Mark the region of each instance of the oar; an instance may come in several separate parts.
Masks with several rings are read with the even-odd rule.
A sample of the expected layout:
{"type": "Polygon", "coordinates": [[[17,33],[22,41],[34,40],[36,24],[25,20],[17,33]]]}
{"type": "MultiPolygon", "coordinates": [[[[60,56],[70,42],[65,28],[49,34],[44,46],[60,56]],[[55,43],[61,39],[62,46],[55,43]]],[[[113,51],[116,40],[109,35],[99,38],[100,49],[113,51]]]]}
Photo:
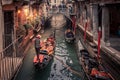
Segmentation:
{"type": "Polygon", "coordinates": [[[62,60],[58,57],[53,54],[50,55],[54,57],[64,65],[64,67],[68,68],[66,69],[77,75],[81,77],[83,76],[83,73],[81,72],[79,72],[73,69],[65,63],[62,61],[64,60],[62,60]]]}

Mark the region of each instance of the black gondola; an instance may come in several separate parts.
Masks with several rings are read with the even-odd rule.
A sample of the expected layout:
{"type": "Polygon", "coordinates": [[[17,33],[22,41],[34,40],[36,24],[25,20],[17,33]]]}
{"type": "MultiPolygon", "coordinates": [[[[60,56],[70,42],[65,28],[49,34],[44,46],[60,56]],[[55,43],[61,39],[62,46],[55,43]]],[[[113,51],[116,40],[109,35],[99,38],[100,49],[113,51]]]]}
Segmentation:
{"type": "Polygon", "coordinates": [[[94,58],[90,57],[90,56],[87,50],[83,49],[84,50],[80,50],[81,55],[80,60],[80,62],[83,68],[84,72],[85,72],[88,79],[89,80],[114,80],[114,79],[111,75],[110,73],[106,72],[104,68],[103,69],[102,65],[100,65],[98,61],[97,62],[96,58],[94,58]]]}
{"type": "Polygon", "coordinates": [[[39,58],[39,60],[37,60],[37,56],[34,57],[34,61],[33,61],[35,68],[40,69],[42,69],[46,67],[52,58],[52,56],[49,56],[47,52],[48,51],[40,51],[39,58]]]}
{"type": "Polygon", "coordinates": [[[68,29],[66,30],[65,31],[65,41],[70,42],[68,43],[74,42],[75,38],[74,32],[72,30],[68,29]]]}
{"type": "Polygon", "coordinates": [[[55,41],[53,40],[56,40],[52,37],[49,37],[49,39],[48,37],[46,41],[41,41],[40,45],[41,45],[40,53],[39,56],[39,60],[38,60],[36,55],[34,58],[33,63],[35,67],[35,68],[40,69],[44,69],[52,59],[52,55],[54,52],[55,45],[55,41]]]}

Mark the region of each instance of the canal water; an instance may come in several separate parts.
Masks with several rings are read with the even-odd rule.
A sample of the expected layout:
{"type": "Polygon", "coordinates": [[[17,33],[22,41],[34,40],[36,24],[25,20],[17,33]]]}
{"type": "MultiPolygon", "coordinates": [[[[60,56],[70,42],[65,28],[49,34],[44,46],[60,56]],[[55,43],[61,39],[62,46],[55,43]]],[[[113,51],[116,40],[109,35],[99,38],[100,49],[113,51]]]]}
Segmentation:
{"type": "MultiPolygon", "coordinates": [[[[70,71],[69,71],[68,67],[67,67],[63,64],[66,64],[74,70],[81,73],[82,69],[80,65],[77,57],[76,48],[74,43],[72,44],[67,43],[64,38],[64,29],[62,28],[57,29],[53,28],[55,29],[55,33],[56,43],[55,54],[54,52],[55,56],[54,55],[53,59],[45,69],[41,70],[36,70],[34,67],[33,63],[33,59],[35,55],[35,50],[33,45],[31,45],[30,49],[29,49],[27,54],[24,59],[23,64],[20,69],[14,80],[83,80],[82,77],[77,75],[70,71]],[[57,59],[56,58],[56,57],[63,61],[63,63],[57,59]]],[[[45,32],[42,36],[42,40],[43,40],[48,37],[48,36],[52,30],[53,29],[50,29],[46,31],[45,32]]]]}

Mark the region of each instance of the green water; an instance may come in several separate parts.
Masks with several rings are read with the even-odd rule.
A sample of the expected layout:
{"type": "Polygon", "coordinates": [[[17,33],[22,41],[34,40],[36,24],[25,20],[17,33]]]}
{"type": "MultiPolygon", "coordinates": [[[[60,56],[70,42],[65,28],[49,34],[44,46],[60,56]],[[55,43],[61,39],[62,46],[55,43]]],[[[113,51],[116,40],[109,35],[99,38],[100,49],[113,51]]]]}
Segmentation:
{"type": "MultiPolygon", "coordinates": [[[[60,61],[55,58],[53,58],[53,59],[45,69],[41,70],[35,70],[34,66],[33,65],[33,58],[35,54],[35,51],[33,46],[32,44],[28,52],[28,53],[25,58],[23,62],[23,64],[15,80],[82,80],[81,77],[74,74],[67,69],[60,61]]],[[[70,44],[66,43],[64,37],[63,30],[56,30],[56,36],[55,34],[56,40],[56,45],[55,52],[55,56],[59,57],[59,59],[63,60],[64,64],[65,63],[75,70],[79,72],[81,72],[81,68],[78,62],[76,51],[75,44],[70,44]]]]}
{"type": "MultiPolygon", "coordinates": [[[[53,59],[45,69],[40,71],[41,70],[36,70],[33,65],[33,59],[35,55],[35,52],[33,44],[31,46],[27,53],[27,54],[23,62],[23,64],[20,69],[20,70],[17,75],[15,79],[16,80],[84,80],[80,77],[83,75],[79,76],[77,75],[72,73],[72,72],[68,70],[69,69],[64,66],[66,65],[63,65],[60,61],[55,58],[56,57],[57,57],[61,60],[66,64],[68,65],[74,70],[78,72],[81,72],[82,71],[81,66],[80,66],[78,61],[77,56],[75,45],[75,43],[71,44],[70,44],[66,42],[65,43],[64,34],[64,30],[62,29],[58,29],[60,30],[55,30],[56,45],[55,52],[55,57],[53,59]]],[[[50,34],[51,30],[49,29],[43,34],[42,35],[42,39],[44,39],[50,34]]],[[[55,24],[62,24],[60,23],[63,22],[64,19],[58,20],[58,23],[56,21],[55,24]]],[[[56,18],[54,19],[59,19],[62,17],[57,16],[60,18],[56,18]]],[[[52,22],[51,24],[53,24],[52,22]]],[[[60,26],[62,25],[58,25],[60,26]]]]}

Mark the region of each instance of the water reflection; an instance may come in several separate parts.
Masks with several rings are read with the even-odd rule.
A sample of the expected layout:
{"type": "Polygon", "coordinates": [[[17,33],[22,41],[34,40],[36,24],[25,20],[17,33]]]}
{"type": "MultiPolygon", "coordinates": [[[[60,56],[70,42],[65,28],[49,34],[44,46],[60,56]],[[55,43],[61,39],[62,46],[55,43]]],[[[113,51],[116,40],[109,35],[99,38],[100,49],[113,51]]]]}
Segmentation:
{"type": "MultiPolygon", "coordinates": [[[[60,38],[56,40],[56,44],[55,55],[56,56],[66,64],[73,68],[74,70],[81,71],[81,68],[78,62],[76,55],[75,46],[71,44],[70,45],[66,44],[66,43],[63,38],[60,38]],[[68,48],[69,47],[71,48],[68,48]]],[[[76,76],[78,75],[71,74],[73,73],[69,71],[66,66],[61,63],[60,61],[55,58],[54,59],[53,63],[51,67],[50,78],[49,76],[48,80],[81,80],[80,77],[76,76]]]]}

